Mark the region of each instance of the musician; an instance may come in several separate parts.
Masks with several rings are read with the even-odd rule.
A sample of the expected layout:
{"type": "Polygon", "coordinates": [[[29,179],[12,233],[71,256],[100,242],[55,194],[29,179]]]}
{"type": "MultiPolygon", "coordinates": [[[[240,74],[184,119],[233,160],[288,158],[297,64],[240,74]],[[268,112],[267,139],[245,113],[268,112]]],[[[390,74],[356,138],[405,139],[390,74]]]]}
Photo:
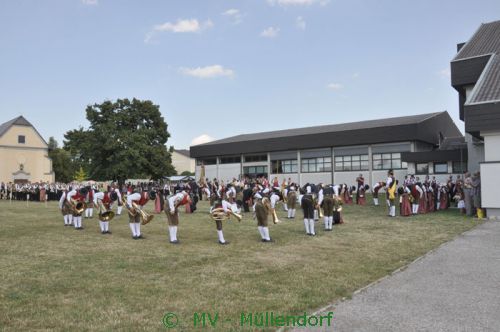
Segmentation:
{"type": "Polygon", "coordinates": [[[385,187],[387,183],[383,182],[378,182],[374,184],[372,190],[373,196],[373,200],[374,206],[379,206],[379,201],[378,196],[379,190],[385,187]]]}
{"type": "Polygon", "coordinates": [[[178,244],[179,242],[177,238],[177,228],[179,223],[179,219],[178,208],[183,205],[190,204],[191,200],[189,195],[186,191],[182,191],[176,194],[169,197],[166,202],[165,207],[165,212],[167,216],[169,232],[170,242],[172,244],[178,244]]]}
{"type": "Polygon", "coordinates": [[[307,186],[306,188],[306,192],[305,190],[301,200],[301,206],[303,210],[304,220],[304,224],[306,232],[306,234],[311,236],[315,236],[314,223],[314,208],[313,197],[311,193],[307,191],[307,186]]]}
{"type": "MultiPolygon", "coordinates": [[[[218,199],[215,203],[213,207],[211,207],[210,212],[211,213],[213,209],[222,208],[227,215],[230,215],[230,211],[234,212],[230,203],[224,200],[218,199]]],[[[215,220],[217,233],[219,242],[219,244],[224,245],[228,245],[230,241],[226,241],[223,234],[222,221],[223,220],[215,220]]]]}
{"type": "Polygon", "coordinates": [[[117,211],[116,215],[118,216],[121,215],[123,207],[122,195],[120,189],[117,187],[112,190],[116,193],[116,200],[114,201],[117,201],[117,211]]]}
{"type": "Polygon", "coordinates": [[[412,209],[412,213],[413,215],[417,215],[419,211],[419,206],[421,195],[423,195],[423,192],[421,186],[420,188],[420,183],[416,183],[412,185],[411,189],[411,193],[413,197],[412,209]]]}
{"type": "Polygon", "coordinates": [[[396,192],[397,182],[395,179],[394,175],[394,171],[392,169],[388,171],[388,177],[386,181],[386,194],[387,200],[389,207],[389,216],[394,217],[396,216],[396,209],[395,204],[396,192]]]}
{"type": "Polygon", "coordinates": [[[400,215],[403,216],[410,216],[412,213],[411,203],[410,200],[411,191],[407,186],[403,186],[398,189],[398,192],[400,196],[400,215]]]}
{"type": "Polygon", "coordinates": [[[72,219],[76,230],[82,230],[84,229],[82,225],[82,213],[76,211],[76,206],[74,206],[72,201],[75,201],[75,205],[80,202],[84,204],[86,193],[86,192],[85,188],[81,188],[78,192],[76,189],[71,190],[67,195],[67,199],[68,203],[70,203],[72,207],[72,219]]]}
{"type": "Polygon", "coordinates": [[[72,214],[72,207],[71,203],[67,200],[67,195],[68,191],[64,190],[59,201],[59,207],[63,216],[64,220],[64,226],[69,226],[73,225],[72,214]]]}
{"type": "Polygon", "coordinates": [[[291,184],[289,188],[287,194],[287,200],[288,218],[290,219],[294,219],[295,217],[296,209],[297,197],[296,188],[294,184],[291,184]]]}
{"type": "Polygon", "coordinates": [[[314,219],[315,221],[319,220],[319,216],[321,207],[324,197],[323,188],[323,184],[321,183],[314,189],[316,189],[316,193],[317,194],[313,195],[314,209],[314,219]]]}
{"type": "Polygon", "coordinates": [[[87,204],[87,208],[85,210],[85,218],[93,218],[94,196],[93,198],[95,192],[93,188],[91,186],[87,186],[86,188],[87,192],[85,199],[85,203],[87,204]]]}
{"type": "Polygon", "coordinates": [[[141,216],[137,208],[143,209],[144,204],[145,206],[149,199],[147,191],[139,193],[137,191],[127,196],[127,203],[129,218],[129,226],[131,230],[132,234],[132,238],[135,240],[144,238],[141,232],[141,216]],[[134,203],[138,207],[136,208],[134,207],[134,203]]]}
{"type": "Polygon", "coordinates": [[[360,205],[366,205],[366,195],[365,197],[366,190],[370,189],[369,188],[369,185],[365,185],[358,188],[357,197],[357,204],[360,205]]]}
{"type": "Polygon", "coordinates": [[[277,218],[276,209],[276,205],[280,200],[281,202],[281,198],[279,195],[279,188],[274,188],[271,194],[270,199],[271,213],[273,217],[273,221],[275,224],[280,222],[279,221],[277,218]]]}
{"type": "Polygon", "coordinates": [[[359,200],[360,198],[359,192],[364,186],[364,179],[363,174],[360,173],[358,177],[356,179],[357,184],[356,193],[357,193],[356,198],[356,204],[360,204],[359,200]]]}
{"type": "Polygon", "coordinates": [[[260,234],[262,239],[261,241],[267,243],[272,241],[269,234],[268,221],[268,215],[269,211],[264,205],[262,201],[262,196],[260,193],[256,192],[254,195],[253,201],[255,202],[254,206],[255,216],[257,220],[258,230],[260,234]]]}
{"type": "MultiPolygon", "coordinates": [[[[109,210],[109,204],[111,200],[108,192],[96,192],[93,196],[93,202],[97,209],[98,207],[99,209],[99,203],[102,203],[104,207],[108,210],[109,210]]],[[[111,231],[109,231],[109,221],[104,221],[100,220],[99,223],[100,224],[101,234],[111,234],[111,231]]]]}
{"type": "Polygon", "coordinates": [[[331,186],[326,186],[323,190],[324,196],[322,204],[324,216],[324,223],[325,227],[324,230],[327,231],[332,231],[333,227],[333,208],[334,204],[333,195],[334,193],[333,186],[329,185],[331,186]]]}

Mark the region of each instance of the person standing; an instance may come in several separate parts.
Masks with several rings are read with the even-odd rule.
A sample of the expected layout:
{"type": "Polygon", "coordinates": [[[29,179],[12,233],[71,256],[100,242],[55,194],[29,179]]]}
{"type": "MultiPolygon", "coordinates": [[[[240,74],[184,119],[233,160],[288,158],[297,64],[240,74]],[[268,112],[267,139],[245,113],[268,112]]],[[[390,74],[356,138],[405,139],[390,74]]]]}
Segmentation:
{"type": "Polygon", "coordinates": [[[313,197],[311,193],[306,190],[301,200],[301,206],[303,210],[304,222],[305,230],[307,235],[313,236],[317,235],[315,234],[314,225],[314,206],[313,197]]]}
{"type": "Polygon", "coordinates": [[[473,207],[474,212],[474,216],[478,217],[478,211],[481,207],[481,191],[480,172],[478,171],[473,175],[472,180],[472,188],[471,192],[473,207]]]}
{"type": "Polygon", "coordinates": [[[255,216],[257,220],[257,227],[262,239],[261,241],[266,243],[273,242],[270,237],[268,225],[268,218],[269,210],[263,203],[262,197],[260,193],[256,192],[254,195],[254,206],[255,216]]]}
{"type": "Polygon", "coordinates": [[[388,177],[386,181],[386,191],[387,199],[389,207],[389,216],[391,217],[395,217],[396,215],[395,209],[396,210],[395,204],[396,192],[397,182],[395,179],[393,170],[392,169],[388,171],[388,177]]]}
{"type": "Polygon", "coordinates": [[[327,231],[332,231],[333,227],[333,210],[334,204],[333,195],[334,191],[331,185],[330,186],[326,186],[323,190],[324,195],[323,202],[324,223],[325,227],[324,230],[327,231]]]}
{"type": "Polygon", "coordinates": [[[472,216],[472,210],[473,206],[472,197],[472,180],[471,175],[469,172],[465,173],[464,186],[463,193],[464,191],[464,198],[466,214],[468,216],[472,216]]]}

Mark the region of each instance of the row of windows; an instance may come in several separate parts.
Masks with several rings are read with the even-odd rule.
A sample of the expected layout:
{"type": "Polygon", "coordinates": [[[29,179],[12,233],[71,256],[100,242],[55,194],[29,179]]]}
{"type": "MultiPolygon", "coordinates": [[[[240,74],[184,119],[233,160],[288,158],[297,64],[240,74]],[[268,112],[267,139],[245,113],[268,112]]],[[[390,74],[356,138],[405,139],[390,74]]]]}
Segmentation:
{"type": "MultiPolygon", "coordinates": [[[[448,174],[449,172],[448,163],[444,162],[440,163],[433,163],[433,173],[436,174],[448,174]]],[[[456,173],[461,174],[465,172],[467,167],[466,162],[454,161],[452,164],[452,173],[456,173]]],[[[429,164],[427,163],[417,163],[416,166],[416,174],[429,174],[429,164]]]]}
{"type": "Polygon", "coordinates": [[[246,167],[243,167],[243,172],[245,176],[246,176],[267,175],[267,166],[250,166],[246,167]]]}

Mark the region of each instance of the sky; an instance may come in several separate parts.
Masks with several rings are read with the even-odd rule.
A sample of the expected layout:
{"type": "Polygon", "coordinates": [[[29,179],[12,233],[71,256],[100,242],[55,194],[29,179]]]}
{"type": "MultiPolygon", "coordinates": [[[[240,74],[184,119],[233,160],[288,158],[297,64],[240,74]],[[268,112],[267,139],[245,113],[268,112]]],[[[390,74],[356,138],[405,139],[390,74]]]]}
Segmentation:
{"type": "Polygon", "coordinates": [[[248,0],[244,1],[200,0],[138,1],[124,0],[0,0],[0,123],[23,114],[47,140],[53,135],[61,145],[65,131],[88,126],[84,111],[87,105],[120,98],[148,99],[159,106],[171,136],[167,144],[178,149],[188,148],[192,144],[240,134],[435,112],[447,110],[463,133],[463,124],[458,117],[458,95],[450,84],[450,61],[456,53],[456,44],[468,40],[481,23],[500,20],[500,1],[424,0],[415,1],[399,0],[248,0]]]}

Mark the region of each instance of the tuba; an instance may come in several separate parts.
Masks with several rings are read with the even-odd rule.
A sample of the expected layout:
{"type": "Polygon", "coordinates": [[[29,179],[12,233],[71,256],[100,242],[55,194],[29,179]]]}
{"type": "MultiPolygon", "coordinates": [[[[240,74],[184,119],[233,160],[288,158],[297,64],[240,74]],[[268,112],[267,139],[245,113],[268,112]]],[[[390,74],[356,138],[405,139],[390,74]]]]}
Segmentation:
{"type": "Polygon", "coordinates": [[[71,199],[72,207],[75,213],[78,214],[82,214],[87,208],[87,204],[84,202],[79,201],[71,199]]]}
{"type": "Polygon", "coordinates": [[[112,211],[111,210],[107,210],[102,202],[103,201],[98,201],[99,212],[98,216],[99,220],[104,222],[108,222],[111,220],[115,217],[115,213],[112,211]]]}

